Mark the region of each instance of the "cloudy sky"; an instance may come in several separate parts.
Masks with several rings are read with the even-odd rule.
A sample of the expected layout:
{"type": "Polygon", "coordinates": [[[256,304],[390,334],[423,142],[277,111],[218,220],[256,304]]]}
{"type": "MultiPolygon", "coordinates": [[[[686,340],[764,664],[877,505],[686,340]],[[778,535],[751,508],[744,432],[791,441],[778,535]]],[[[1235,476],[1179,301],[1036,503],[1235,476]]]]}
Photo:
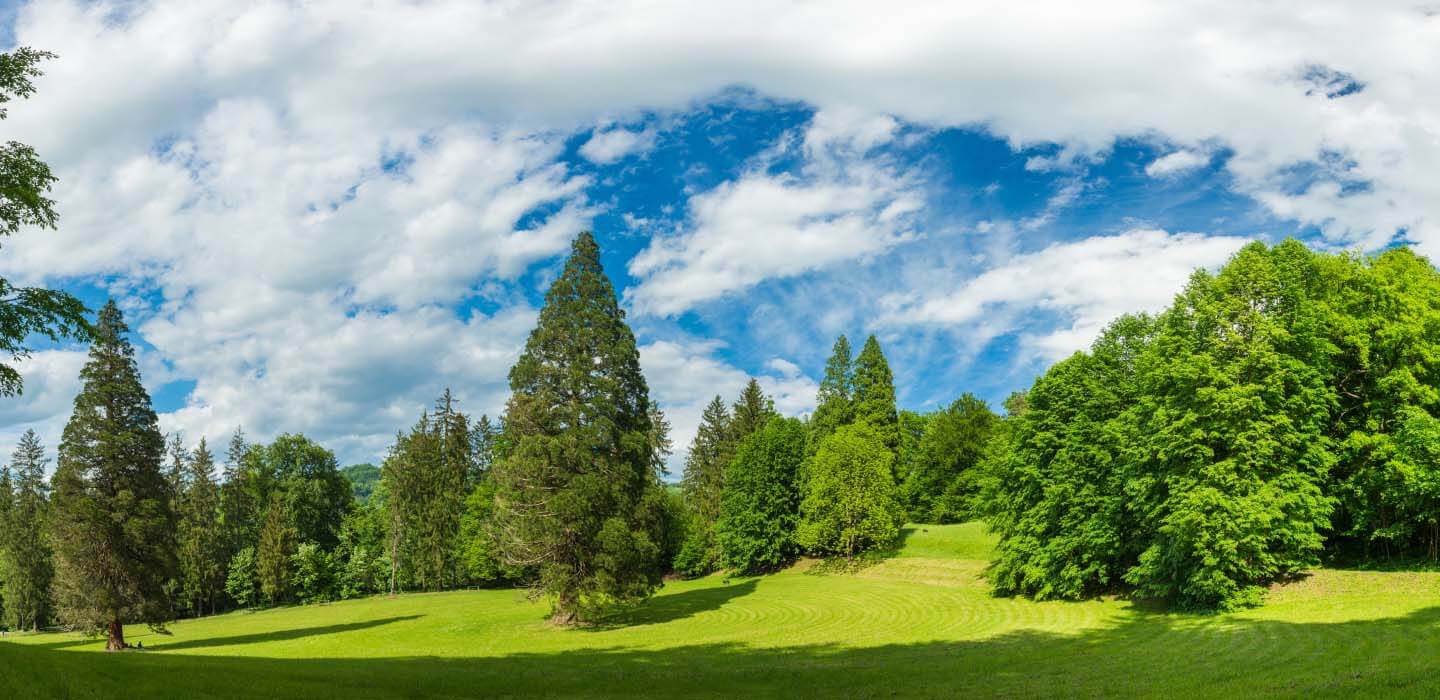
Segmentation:
{"type": "MultiPolygon", "coordinates": [[[[703,403],[756,375],[786,413],[806,413],[833,336],[877,334],[892,360],[902,407],[928,411],[970,390],[995,404],[1058,358],[1085,346],[1115,314],[1164,307],[1193,268],[1217,266],[1246,241],[1299,237],[1319,247],[1371,251],[1404,242],[1440,254],[1440,4],[1425,2],[1188,3],[1180,2],[495,2],[400,0],[97,2],[41,0],[0,9],[0,42],[55,51],[33,99],[12,106],[3,137],[33,144],[58,174],[59,231],[26,231],[0,248],[0,276],[70,289],[95,306],[114,296],[126,310],[164,429],[220,442],[239,424],[256,439],[303,431],[335,450],[343,463],[370,461],[447,385],[471,412],[496,414],[506,399],[506,376],[574,233],[593,227],[636,331],[651,392],[671,418],[682,454],[703,403]]],[[[73,399],[84,348],[48,346],[24,364],[25,396],[0,402],[0,451],[33,426],[52,449],[73,399]]]]}

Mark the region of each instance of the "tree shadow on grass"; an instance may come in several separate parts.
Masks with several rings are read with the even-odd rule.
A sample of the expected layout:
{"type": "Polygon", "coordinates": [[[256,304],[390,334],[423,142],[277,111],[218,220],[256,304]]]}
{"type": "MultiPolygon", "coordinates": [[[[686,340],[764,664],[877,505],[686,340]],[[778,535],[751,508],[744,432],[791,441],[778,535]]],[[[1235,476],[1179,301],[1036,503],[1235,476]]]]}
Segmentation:
{"type": "Polygon", "coordinates": [[[292,640],[301,638],[365,630],[390,624],[418,619],[424,615],[409,615],[342,624],[283,630],[225,637],[187,640],[171,643],[158,643],[148,649],[156,651],[172,651],[190,649],[219,647],[292,640]]]}
{"type": "Polygon", "coordinates": [[[1223,616],[1202,619],[1138,613],[1060,632],[1025,628],[974,639],[854,646],[844,642],[766,648],[735,641],[647,649],[643,635],[635,638],[636,647],[572,648],[489,657],[319,658],[291,659],[153,654],[108,655],[57,651],[0,642],[0,697],[300,697],[362,699],[398,697],[877,697],[1196,697],[1435,696],[1440,689],[1440,606],[1392,617],[1331,622],[1301,623],[1223,616]]]}
{"type": "Polygon", "coordinates": [[[718,609],[729,602],[754,592],[758,584],[758,577],[716,587],[705,587],[667,595],[656,596],[635,607],[622,610],[609,615],[583,629],[602,630],[623,627],[666,623],[688,618],[701,613],[718,609]]]}

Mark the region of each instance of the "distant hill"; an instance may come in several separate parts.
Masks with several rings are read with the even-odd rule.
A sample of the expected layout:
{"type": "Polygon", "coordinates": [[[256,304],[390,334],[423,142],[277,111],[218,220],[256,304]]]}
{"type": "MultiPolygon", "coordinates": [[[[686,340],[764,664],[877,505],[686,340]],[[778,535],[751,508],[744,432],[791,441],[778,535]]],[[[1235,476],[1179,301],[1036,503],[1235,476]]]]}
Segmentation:
{"type": "Polygon", "coordinates": [[[381,477],[381,469],[369,463],[346,466],[340,471],[349,481],[352,485],[356,501],[360,503],[365,503],[378,485],[381,477]]]}

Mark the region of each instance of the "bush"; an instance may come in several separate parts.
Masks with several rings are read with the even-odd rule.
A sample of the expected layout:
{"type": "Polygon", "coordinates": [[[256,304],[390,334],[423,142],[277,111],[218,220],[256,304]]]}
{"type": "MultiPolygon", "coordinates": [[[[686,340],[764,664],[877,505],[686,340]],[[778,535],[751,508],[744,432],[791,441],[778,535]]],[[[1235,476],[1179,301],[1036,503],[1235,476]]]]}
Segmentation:
{"type": "Polygon", "coordinates": [[[246,547],[238,552],[230,561],[225,587],[226,592],[239,606],[248,608],[256,605],[260,599],[260,594],[257,576],[255,552],[254,547],[246,547]]]}

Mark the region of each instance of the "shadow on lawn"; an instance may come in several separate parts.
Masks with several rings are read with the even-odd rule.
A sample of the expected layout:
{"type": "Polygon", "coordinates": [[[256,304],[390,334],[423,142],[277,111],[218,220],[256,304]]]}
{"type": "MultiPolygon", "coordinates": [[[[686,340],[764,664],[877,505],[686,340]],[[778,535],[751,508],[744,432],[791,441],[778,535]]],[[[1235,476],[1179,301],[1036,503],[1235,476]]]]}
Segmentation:
{"type": "Polygon", "coordinates": [[[715,587],[700,588],[675,594],[656,596],[635,607],[607,616],[596,624],[582,629],[611,629],[622,627],[665,623],[685,619],[700,613],[718,609],[729,602],[754,592],[760,579],[753,578],[747,580],[715,587]]]}
{"type": "MultiPolygon", "coordinates": [[[[100,654],[57,651],[0,642],[0,697],[329,697],[342,698],[514,696],[785,697],[1133,696],[1216,697],[1349,695],[1433,697],[1440,688],[1440,606],[1397,617],[1329,623],[1290,623],[1221,616],[1202,619],[1139,612],[1107,626],[1067,634],[1025,629],[983,639],[856,647],[822,644],[759,649],[739,641],[655,649],[574,647],[546,652],[460,658],[282,659],[162,654],[100,654]]],[[[555,630],[555,642],[571,633],[555,630]]]]}
{"type": "Polygon", "coordinates": [[[420,619],[423,615],[407,615],[359,622],[276,631],[225,637],[189,640],[172,643],[155,643],[151,648],[155,651],[171,651],[189,649],[219,647],[290,640],[314,636],[343,633],[369,629],[393,623],[420,619]]]}

